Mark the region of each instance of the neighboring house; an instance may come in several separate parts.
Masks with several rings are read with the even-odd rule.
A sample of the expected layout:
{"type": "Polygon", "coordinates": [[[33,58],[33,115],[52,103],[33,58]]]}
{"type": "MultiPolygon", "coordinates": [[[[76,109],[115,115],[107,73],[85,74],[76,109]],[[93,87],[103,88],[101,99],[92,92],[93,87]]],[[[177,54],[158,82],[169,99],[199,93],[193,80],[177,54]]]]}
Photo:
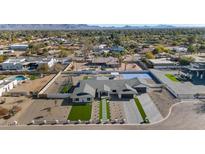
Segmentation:
{"type": "Polygon", "coordinates": [[[146,92],[146,88],[148,88],[140,82],[137,78],[133,79],[126,80],[122,80],[102,79],[96,79],[98,78],[95,79],[81,80],[76,87],[70,97],[72,100],[72,101],[77,103],[90,102],[94,100],[95,99],[99,99],[102,97],[107,97],[110,99],[130,99],[132,98],[139,93],[144,92],[142,93],[146,92]]]}
{"type": "Polygon", "coordinates": [[[47,64],[49,66],[47,67],[52,67],[57,61],[56,59],[52,58],[46,58],[40,57],[42,58],[30,57],[26,57],[24,58],[10,58],[5,61],[1,64],[1,68],[4,70],[30,70],[35,69],[39,66],[43,64],[47,64]]]}
{"type": "Polygon", "coordinates": [[[111,57],[95,57],[97,58],[93,58],[90,62],[89,64],[91,65],[105,67],[111,67],[112,68],[119,67],[119,62],[117,58],[111,57]]]}
{"type": "Polygon", "coordinates": [[[198,58],[200,57],[196,58],[195,56],[195,61],[193,62],[183,70],[185,72],[186,76],[190,78],[191,79],[198,79],[196,80],[200,79],[203,80],[205,79],[205,58],[198,58]]]}
{"type": "Polygon", "coordinates": [[[3,70],[22,70],[23,68],[23,63],[24,63],[26,59],[24,58],[17,58],[13,59],[15,58],[11,58],[9,59],[8,59],[1,64],[3,70]]]}
{"type": "Polygon", "coordinates": [[[161,59],[148,59],[147,61],[149,65],[153,68],[158,69],[172,69],[179,68],[179,64],[178,66],[177,63],[169,60],[170,59],[163,58],[159,58],[161,59]]]}
{"type": "Polygon", "coordinates": [[[0,81],[0,96],[4,95],[3,94],[3,93],[8,92],[15,87],[18,83],[17,79],[12,77],[13,78],[8,78],[1,80],[0,81]]]}
{"type": "Polygon", "coordinates": [[[12,46],[11,44],[9,48],[12,50],[18,50],[16,51],[20,50],[18,51],[23,51],[27,50],[29,46],[26,44],[13,44],[12,46]]]}
{"type": "Polygon", "coordinates": [[[110,51],[113,52],[119,53],[124,51],[125,49],[123,47],[119,46],[114,46],[110,48],[110,51]]]}
{"type": "Polygon", "coordinates": [[[94,54],[98,54],[109,53],[110,51],[110,50],[107,46],[106,44],[102,44],[100,45],[96,47],[95,47],[93,51],[96,53],[94,54]]]}
{"type": "Polygon", "coordinates": [[[14,53],[14,50],[0,50],[0,55],[8,55],[14,53]]]}
{"type": "Polygon", "coordinates": [[[175,46],[173,47],[167,47],[167,49],[168,49],[175,52],[187,52],[188,49],[185,47],[179,46],[175,46]]]}

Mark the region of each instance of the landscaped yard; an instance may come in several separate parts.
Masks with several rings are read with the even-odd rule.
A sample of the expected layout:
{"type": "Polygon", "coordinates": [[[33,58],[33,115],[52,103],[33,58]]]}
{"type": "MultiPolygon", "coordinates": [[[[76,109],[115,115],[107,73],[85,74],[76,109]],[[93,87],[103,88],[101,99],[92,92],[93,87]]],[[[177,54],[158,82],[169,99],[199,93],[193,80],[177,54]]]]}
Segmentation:
{"type": "Polygon", "coordinates": [[[175,82],[179,82],[179,80],[172,74],[165,74],[166,77],[175,82]]]}
{"type": "Polygon", "coordinates": [[[68,93],[68,92],[72,86],[72,84],[70,83],[66,85],[60,90],[60,93],[68,93]]]}
{"type": "Polygon", "coordinates": [[[83,80],[87,80],[89,77],[88,76],[84,76],[83,79],[83,80]]]}
{"type": "Polygon", "coordinates": [[[29,75],[30,80],[35,80],[39,78],[41,76],[39,75],[29,75]]]}
{"type": "Polygon", "coordinates": [[[86,121],[90,120],[91,116],[92,105],[91,103],[88,103],[84,104],[79,104],[73,105],[69,115],[68,118],[69,120],[74,121],[80,120],[82,121],[86,121]]]}
{"type": "Polygon", "coordinates": [[[134,99],[139,112],[140,112],[141,116],[143,120],[143,122],[148,123],[149,123],[149,119],[148,121],[147,116],[138,98],[136,96],[134,99]]]}

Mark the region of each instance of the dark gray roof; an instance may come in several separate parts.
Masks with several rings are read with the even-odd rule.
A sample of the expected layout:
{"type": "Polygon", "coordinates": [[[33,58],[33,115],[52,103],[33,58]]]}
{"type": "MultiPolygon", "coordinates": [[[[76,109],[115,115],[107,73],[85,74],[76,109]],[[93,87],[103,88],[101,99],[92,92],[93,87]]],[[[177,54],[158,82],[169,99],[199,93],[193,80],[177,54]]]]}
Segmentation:
{"type": "Polygon", "coordinates": [[[136,77],[135,79],[123,80],[98,80],[94,79],[84,80],[80,81],[79,85],[80,86],[75,88],[72,95],[71,94],[71,98],[82,97],[77,94],[84,93],[88,94],[82,96],[84,97],[88,95],[88,96],[93,97],[95,97],[95,93],[101,91],[105,91],[112,92],[110,91],[115,90],[119,93],[131,93],[135,94],[138,92],[132,87],[135,87],[142,84],[141,83],[136,77]],[[124,91],[128,89],[129,91],[124,91]]]}

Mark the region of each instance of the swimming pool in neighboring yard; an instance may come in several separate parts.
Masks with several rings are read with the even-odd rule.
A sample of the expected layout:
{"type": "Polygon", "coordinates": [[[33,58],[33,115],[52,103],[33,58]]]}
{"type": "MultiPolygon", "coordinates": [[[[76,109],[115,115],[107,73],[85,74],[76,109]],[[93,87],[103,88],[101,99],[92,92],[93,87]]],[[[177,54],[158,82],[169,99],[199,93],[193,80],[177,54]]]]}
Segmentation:
{"type": "Polygon", "coordinates": [[[22,76],[17,76],[14,78],[18,81],[21,81],[26,80],[26,77],[22,76]]]}
{"type": "Polygon", "coordinates": [[[142,79],[152,79],[152,78],[149,73],[138,73],[134,74],[122,74],[123,78],[126,79],[131,79],[135,78],[142,79]]]}

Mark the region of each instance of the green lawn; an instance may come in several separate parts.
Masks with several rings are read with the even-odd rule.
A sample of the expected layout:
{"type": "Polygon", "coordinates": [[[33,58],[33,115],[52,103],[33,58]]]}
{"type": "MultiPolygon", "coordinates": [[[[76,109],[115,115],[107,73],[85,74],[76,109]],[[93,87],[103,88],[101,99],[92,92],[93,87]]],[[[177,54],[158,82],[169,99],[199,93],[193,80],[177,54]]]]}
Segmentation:
{"type": "Polygon", "coordinates": [[[30,80],[34,80],[39,78],[39,75],[29,75],[30,80]]]}
{"type": "Polygon", "coordinates": [[[166,77],[175,82],[179,82],[179,80],[172,74],[165,74],[166,77]]]}
{"type": "Polygon", "coordinates": [[[91,116],[92,105],[91,103],[88,103],[84,104],[77,104],[72,106],[70,113],[68,117],[69,120],[74,121],[80,120],[82,121],[86,121],[90,120],[91,116]]]}
{"type": "Polygon", "coordinates": [[[134,99],[139,112],[140,112],[142,118],[145,123],[149,123],[149,120],[147,120],[147,116],[138,98],[136,96],[134,99]]]}
{"type": "Polygon", "coordinates": [[[83,79],[83,80],[87,80],[89,77],[88,76],[84,76],[83,79]]]}
{"type": "Polygon", "coordinates": [[[60,91],[60,93],[68,93],[68,92],[72,86],[72,84],[70,82],[69,84],[63,87],[60,91]]]}

